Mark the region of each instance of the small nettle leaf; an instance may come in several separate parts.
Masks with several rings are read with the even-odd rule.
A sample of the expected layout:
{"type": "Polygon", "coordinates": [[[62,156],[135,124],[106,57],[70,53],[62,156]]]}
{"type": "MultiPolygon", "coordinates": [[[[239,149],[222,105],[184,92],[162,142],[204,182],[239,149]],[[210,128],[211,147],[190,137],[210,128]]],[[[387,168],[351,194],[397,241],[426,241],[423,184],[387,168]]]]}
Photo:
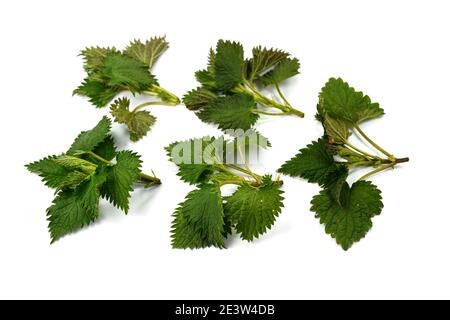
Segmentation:
{"type": "Polygon", "coordinates": [[[75,186],[81,182],[88,175],[85,173],[77,170],[73,170],[55,161],[57,158],[57,156],[50,156],[40,160],[26,165],[27,168],[30,172],[38,174],[42,179],[45,185],[51,188],[57,189],[57,190],[75,186]]]}
{"type": "Polygon", "coordinates": [[[226,91],[231,89],[242,81],[242,67],[244,60],[244,51],[242,46],[240,43],[220,40],[217,45],[216,53],[214,61],[215,78],[217,87],[220,90],[226,91]]]}
{"type": "Polygon", "coordinates": [[[280,213],[283,206],[283,202],[282,192],[279,185],[272,181],[270,175],[263,178],[262,186],[256,187],[247,184],[243,184],[239,186],[235,193],[228,197],[224,206],[224,209],[238,232],[244,240],[251,241],[255,238],[257,238],[271,228],[280,213]]]}
{"type": "Polygon", "coordinates": [[[334,118],[346,121],[352,125],[356,125],[364,121],[376,118],[381,116],[384,114],[384,110],[380,107],[378,103],[372,103],[369,97],[351,87],[340,78],[331,78],[322,89],[320,96],[320,103],[319,112],[322,112],[334,118]]]}
{"type": "Polygon", "coordinates": [[[78,152],[82,151],[84,152],[88,152],[93,150],[104,141],[109,134],[111,127],[111,121],[108,117],[103,117],[101,121],[91,130],[81,132],[75,140],[67,152],[68,155],[73,155],[78,152]]]}
{"type": "Polygon", "coordinates": [[[90,102],[97,107],[101,108],[105,106],[118,94],[123,90],[118,86],[114,86],[110,87],[104,82],[88,78],[83,81],[83,83],[72,93],[83,96],[88,97],[90,102]]]}
{"type": "Polygon", "coordinates": [[[209,104],[204,106],[197,114],[200,119],[205,122],[217,124],[219,128],[224,130],[229,129],[237,129],[248,130],[258,120],[259,116],[258,114],[254,112],[256,104],[252,97],[244,93],[240,93],[230,96],[224,96],[218,97],[209,104]]]}
{"type": "Polygon", "coordinates": [[[323,125],[328,138],[331,139],[330,144],[345,144],[350,136],[350,133],[348,125],[346,121],[335,119],[325,114],[323,122],[323,125]]]}
{"type": "Polygon", "coordinates": [[[197,89],[192,90],[185,94],[183,98],[183,102],[189,110],[195,111],[207,106],[211,104],[218,96],[214,93],[211,91],[207,89],[202,87],[198,87],[197,89]]]}
{"type": "Polygon", "coordinates": [[[254,77],[265,73],[289,56],[289,54],[281,50],[276,49],[272,48],[268,49],[261,46],[258,46],[252,49],[253,57],[250,64],[251,66],[251,73],[250,78],[254,78],[254,77]]]}
{"type": "MultiPolygon", "coordinates": [[[[93,153],[108,161],[110,161],[116,157],[117,152],[114,140],[112,136],[111,135],[107,135],[105,139],[93,149],[93,153]]],[[[93,162],[97,164],[102,164],[96,159],[91,157],[90,160],[93,162]]]]}
{"type": "Polygon", "coordinates": [[[169,45],[165,38],[166,37],[154,37],[144,42],[137,40],[132,41],[129,46],[125,49],[125,53],[134,58],[144,63],[151,69],[155,63],[159,58],[169,47],[169,45]]]}
{"type": "Polygon", "coordinates": [[[153,75],[149,73],[148,66],[142,62],[127,56],[128,55],[113,53],[115,54],[109,54],[103,59],[101,67],[101,72],[104,77],[108,79],[108,84],[111,86],[119,86],[127,89],[133,92],[141,92],[147,89],[152,85],[157,83],[156,79],[153,75]]]}
{"type": "Polygon", "coordinates": [[[132,187],[139,179],[139,175],[141,166],[141,162],[140,158],[137,154],[130,151],[121,151],[117,154],[115,166],[106,167],[106,182],[101,190],[102,195],[115,206],[128,213],[129,207],[129,202],[130,194],[133,189],[132,187]]]}
{"type": "Polygon", "coordinates": [[[49,228],[52,243],[65,235],[73,232],[95,221],[98,217],[99,188],[105,181],[105,176],[101,173],[92,175],[89,179],[84,181],[73,190],[67,190],[59,192],[54,201],[52,206],[47,209],[47,215],[49,223],[49,228]]]}
{"type": "Polygon", "coordinates": [[[285,58],[279,62],[272,70],[268,72],[257,80],[264,86],[274,85],[286,80],[298,74],[299,74],[299,70],[300,66],[299,60],[295,58],[291,59],[292,58],[285,58]]]}
{"type": "Polygon", "coordinates": [[[87,174],[91,174],[96,171],[97,167],[97,165],[86,160],[78,157],[67,155],[62,155],[55,158],[55,163],[64,167],[70,170],[78,170],[87,174]]]}
{"type": "Polygon", "coordinates": [[[119,52],[113,47],[111,48],[108,47],[104,48],[96,46],[97,47],[89,47],[82,50],[80,54],[83,58],[84,62],[84,66],[85,71],[89,74],[97,73],[99,70],[103,59],[107,54],[119,52]]]}
{"type": "Polygon", "coordinates": [[[225,247],[224,226],[224,216],[222,203],[222,199],[219,188],[214,185],[203,185],[200,188],[190,192],[187,196],[185,201],[179,205],[178,209],[174,212],[174,222],[172,226],[172,246],[175,248],[200,248],[212,246],[223,248],[225,247]]]}
{"type": "Polygon", "coordinates": [[[130,101],[128,98],[120,98],[115,100],[111,107],[111,113],[114,118],[116,122],[126,125],[128,129],[130,136],[130,141],[137,141],[144,137],[149,131],[156,121],[156,118],[147,111],[146,110],[134,111],[129,111],[130,101]]]}
{"type": "Polygon", "coordinates": [[[346,196],[347,198],[342,206],[331,197],[326,190],[321,191],[319,195],[314,196],[311,202],[312,205],[311,210],[316,213],[316,216],[325,227],[325,232],[335,239],[338,244],[341,245],[344,250],[348,250],[353,244],[363,238],[372,227],[372,223],[371,219],[376,215],[380,214],[383,207],[381,199],[381,192],[371,182],[365,181],[360,181],[353,184],[346,196]]]}
{"type": "Polygon", "coordinates": [[[309,182],[317,183],[322,186],[327,184],[338,176],[342,169],[335,163],[333,155],[329,151],[323,138],[310,144],[305,148],[301,149],[298,154],[281,166],[278,172],[295,177],[301,177],[305,179],[309,182]]]}

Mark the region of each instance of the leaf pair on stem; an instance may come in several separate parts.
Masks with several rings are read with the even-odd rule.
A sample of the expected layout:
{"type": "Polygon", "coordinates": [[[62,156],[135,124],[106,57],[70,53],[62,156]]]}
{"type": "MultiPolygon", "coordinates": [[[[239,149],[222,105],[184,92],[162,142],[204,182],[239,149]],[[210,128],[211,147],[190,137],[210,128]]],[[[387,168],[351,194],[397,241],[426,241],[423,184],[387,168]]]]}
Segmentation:
{"type": "Polygon", "coordinates": [[[52,155],[27,165],[28,170],[39,175],[48,187],[55,189],[56,196],[52,204],[47,210],[50,235],[53,242],[66,235],[92,223],[99,217],[99,199],[104,198],[126,213],[128,212],[130,194],[136,183],[142,184],[146,187],[162,183],[158,178],[142,173],[140,156],[130,150],[117,151],[113,139],[110,133],[111,121],[105,116],[93,129],[81,132],[75,140],[67,152],[59,155],[52,155]]]}
{"type": "Polygon", "coordinates": [[[348,249],[356,242],[363,238],[372,226],[372,218],[381,213],[383,207],[381,193],[375,185],[365,180],[372,175],[410,160],[406,158],[397,158],[382,148],[366,135],[360,127],[361,122],[381,117],[384,113],[378,103],[373,103],[369,97],[351,87],[341,79],[331,78],[322,89],[319,98],[316,117],[322,124],[324,128],[324,136],[300,150],[298,154],[284,164],[278,171],[291,176],[303,178],[310,182],[319,184],[323,189],[319,194],[313,197],[311,210],[316,213],[316,217],[324,224],[326,233],[330,234],[344,250],[348,249]],[[355,146],[348,140],[352,131],[384,156],[376,155],[355,146]],[[373,167],[372,171],[362,176],[351,187],[346,181],[350,171],[362,167],[373,167]]]}
{"type": "Polygon", "coordinates": [[[147,111],[141,109],[146,106],[155,105],[163,105],[174,106],[180,103],[179,98],[172,93],[160,86],[156,78],[150,71],[157,60],[168,48],[168,43],[164,37],[155,37],[145,42],[134,40],[122,51],[113,48],[90,47],[83,50],[81,54],[84,60],[84,66],[87,76],[81,85],[73,93],[88,97],[91,103],[98,107],[103,107],[107,105],[120,93],[125,91],[157,97],[157,101],[146,102],[130,110],[130,100],[126,98],[120,98],[114,101],[111,107],[111,113],[116,122],[127,125],[131,140],[136,141],[145,136],[157,119],[147,111]]]}

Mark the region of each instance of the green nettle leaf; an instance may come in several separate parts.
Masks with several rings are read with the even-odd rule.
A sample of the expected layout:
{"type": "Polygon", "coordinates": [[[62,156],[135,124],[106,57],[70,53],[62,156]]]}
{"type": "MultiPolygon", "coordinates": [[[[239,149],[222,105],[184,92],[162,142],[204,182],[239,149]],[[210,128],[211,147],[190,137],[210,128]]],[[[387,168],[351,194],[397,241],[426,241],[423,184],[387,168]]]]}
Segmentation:
{"type": "Polygon", "coordinates": [[[329,151],[323,138],[310,144],[305,148],[301,149],[298,154],[281,166],[278,172],[295,177],[300,177],[306,179],[308,182],[317,183],[322,186],[324,186],[333,182],[344,172],[341,171],[348,172],[341,166],[335,163],[333,155],[329,151]]]}
{"type": "Polygon", "coordinates": [[[201,87],[198,88],[190,91],[186,94],[185,94],[183,98],[183,102],[189,110],[195,111],[200,109],[209,105],[218,97],[216,94],[209,90],[205,88],[201,87]]]}
{"type": "Polygon", "coordinates": [[[169,45],[165,38],[166,37],[154,37],[144,43],[139,40],[135,40],[131,42],[129,46],[125,49],[125,53],[134,58],[144,63],[151,69],[160,56],[169,48],[169,45]]]}
{"type": "Polygon", "coordinates": [[[83,182],[73,190],[66,190],[59,193],[55,199],[52,206],[46,210],[49,223],[49,230],[51,235],[52,243],[65,235],[75,231],[91,223],[98,218],[99,187],[105,182],[105,177],[101,172],[93,175],[87,180],[83,182]]]}
{"type": "MultiPolygon", "coordinates": [[[[116,157],[117,151],[115,145],[114,138],[110,135],[108,135],[104,140],[93,149],[93,152],[102,158],[108,161],[110,161],[116,157]]],[[[90,159],[95,163],[100,164],[97,159],[90,159]]]]}
{"type": "Polygon", "coordinates": [[[262,186],[256,187],[249,184],[241,184],[234,194],[227,198],[224,208],[227,217],[228,215],[232,223],[236,228],[236,230],[244,240],[251,241],[255,238],[257,238],[271,228],[279,214],[283,206],[283,202],[282,192],[277,184],[272,181],[270,175],[263,178],[262,186]]]}
{"type": "Polygon", "coordinates": [[[111,121],[108,117],[103,117],[101,121],[91,130],[81,132],[75,140],[67,152],[68,155],[73,155],[78,152],[82,151],[83,152],[88,152],[94,150],[98,146],[106,139],[109,134],[111,127],[111,121]]]}
{"type": "Polygon", "coordinates": [[[215,73],[212,72],[208,70],[200,70],[195,72],[195,76],[197,80],[205,89],[216,90],[217,90],[216,78],[215,73]]]}
{"type": "Polygon", "coordinates": [[[217,98],[209,104],[204,106],[204,108],[198,112],[198,116],[203,122],[214,123],[218,125],[220,129],[241,129],[245,130],[250,129],[253,124],[258,120],[259,114],[253,112],[256,108],[256,104],[252,97],[246,94],[240,93],[230,96],[225,96],[217,98]]]}
{"type": "Polygon", "coordinates": [[[346,121],[335,119],[325,114],[323,122],[328,139],[331,139],[330,144],[345,144],[349,137],[350,133],[349,128],[346,121]]]}
{"type": "Polygon", "coordinates": [[[333,118],[347,121],[352,125],[356,125],[366,120],[373,119],[381,116],[384,114],[384,110],[380,107],[378,103],[372,103],[369,97],[351,87],[340,78],[331,78],[322,89],[320,96],[320,110],[321,110],[333,118]]]}
{"type": "Polygon", "coordinates": [[[264,86],[274,85],[286,80],[298,74],[299,74],[299,70],[300,66],[299,60],[295,58],[293,59],[285,58],[279,62],[272,70],[268,72],[257,80],[264,86]]]}
{"type": "Polygon", "coordinates": [[[137,154],[130,151],[121,151],[117,153],[116,162],[115,166],[107,167],[106,172],[107,176],[106,183],[101,190],[102,195],[115,206],[127,213],[129,209],[129,202],[130,194],[133,189],[132,187],[139,179],[141,163],[140,157],[137,154]]]}
{"type": "Polygon", "coordinates": [[[138,93],[150,88],[150,86],[157,83],[156,78],[150,73],[146,64],[123,54],[118,54],[109,54],[102,60],[101,71],[102,75],[108,79],[108,83],[112,86],[119,86],[123,88],[126,88],[132,92],[138,92],[138,93]]]}
{"type": "Polygon", "coordinates": [[[197,184],[207,180],[214,171],[214,166],[206,164],[179,164],[179,172],[176,174],[184,181],[191,184],[197,184]]]}
{"type": "Polygon", "coordinates": [[[49,156],[40,160],[26,165],[28,170],[41,176],[44,183],[48,186],[55,189],[57,194],[52,205],[47,211],[52,242],[67,234],[75,231],[91,223],[98,218],[98,205],[100,197],[104,197],[127,213],[129,206],[129,198],[133,183],[140,181],[147,186],[161,184],[158,178],[146,175],[140,172],[141,162],[139,156],[131,151],[123,151],[117,152],[113,139],[110,133],[111,121],[105,116],[93,129],[80,133],[67,153],[56,156],[49,156]]]}
{"type": "Polygon", "coordinates": [[[79,95],[88,97],[90,102],[99,108],[103,107],[109,103],[116,95],[122,91],[122,88],[118,86],[114,86],[110,87],[105,83],[100,81],[87,78],[77,89],[75,89],[73,93],[79,95]]]}
{"type": "Polygon", "coordinates": [[[289,54],[281,50],[271,48],[269,49],[259,46],[252,49],[253,57],[251,60],[251,74],[250,78],[257,76],[266,72],[285,59],[289,56],[289,54]]]}
{"type": "Polygon", "coordinates": [[[383,207],[381,199],[381,192],[371,182],[365,181],[360,181],[353,184],[348,193],[346,202],[343,206],[338,203],[324,190],[318,195],[314,196],[311,202],[312,206],[311,210],[316,213],[316,216],[325,227],[326,233],[331,235],[344,250],[348,250],[354,243],[365,237],[365,236],[372,226],[371,219],[375,216],[380,214],[383,207]]]}
{"type": "Polygon", "coordinates": [[[203,185],[203,186],[189,193],[184,202],[180,204],[174,215],[175,220],[172,226],[172,246],[175,248],[200,248],[212,246],[223,248],[225,247],[224,226],[224,216],[222,204],[222,199],[219,188],[214,185],[203,185]]]}
{"type": "Polygon", "coordinates": [[[114,47],[110,48],[109,47],[105,48],[100,47],[89,47],[82,50],[80,54],[83,58],[84,62],[84,66],[85,71],[89,74],[97,73],[102,63],[103,58],[107,55],[111,53],[115,53],[118,51],[114,47]]]}
{"type": "Polygon", "coordinates": [[[226,91],[231,89],[242,81],[242,68],[244,60],[244,53],[242,45],[236,42],[226,41],[220,40],[217,45],[216,53],[214,62],[215,78],[218,89],[226,91]]]}
{"type": "Polygon", "coordinates": [[[57,189],[61,189],[66,186],[75,186],[81,182],[88,174],[78,171],[74,171],[55,161],[57,158],[57,156],[50,156],[35,162],[25,165],[30,172],[38,174],[42,179],[46,186],[57,189]]]}
{"type": "Polygon", "coordinates": [[[111,113],[114,118],[116,122],[126,125],[128,129],[130,136],[130,141],[138,141],[147,134],[150,129],[154,124],[156,122],[156,118],[147,111],[146,110],[134,111],[129,111],[130,101],[128,98],[120,98],[115,100],[111,107],[111,113]]]}

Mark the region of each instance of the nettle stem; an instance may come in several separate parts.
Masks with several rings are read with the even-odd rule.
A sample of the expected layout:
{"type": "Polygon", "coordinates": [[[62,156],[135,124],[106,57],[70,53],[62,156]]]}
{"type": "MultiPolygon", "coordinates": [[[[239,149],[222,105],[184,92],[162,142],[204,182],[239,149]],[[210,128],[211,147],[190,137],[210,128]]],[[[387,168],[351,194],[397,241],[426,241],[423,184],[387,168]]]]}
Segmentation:
{"type": "Polygon", "coordinates": [[[354,127],[361,136],[375,148],[385,155],[390,159],[395,159],[395,157],[393,155],[382,148],[366,135],[359,126],[359,125],[356,124],[354,127]]]}
{"type": "MultiPolygon", "coordinates": [[[[155,176],[151,176],[146,174],[140,171],[139,175],[139,179],[141,183],[145,184],[145,186],[157,185],[161,184],[161,180],[155,176]]],[[[108,166],[114,166],[116,165],[112,162],[107,160],[91,151],[86,153],[91,156],[93,158],[103,163],[108,166]]]]}
{"type": "Polygon", "coordinates": [[[275,87],[280,97],[283,101],[283,104],[273,99],[269,98],[265,96],[248,80],[244,80],[244,83],[237,86],[233,91],[246,93],[252,96],[254,100],[264,107],[269,108],[274,108],[279,109],[282,113],[267,113],[263,111],[255,111],[255,112],[268,115],[295,115],[302,118],[304,117],[304,113],[292,107],[283,94],[278,84],[275,84],[275,87]]]}
{"type": "Polygon", "coordinates": [[[166,89],[161,87],[158,85],[154,84],[147,90],[143,91],[143,93],[152,96],[158,97],[161,99],[161,103],[157,103],[161,105],[174,106],[179,105],[181,102],[179,98],[174,94],[166,89]]]}
{"type": "Polygon", "coordinates": [[[388,152],[377,144],[365,134],[359,126],[355,125],[354,127],[358,134],[377,150],[385,155],[388,158],[382,158],[378,156],[370,154],[358,148],[347,142],[344,144],[349,148],[353,149],[353,151],[357,153],[365,159],[360,161],[351,162],[347,163],[350,168],[357,166],[371,166],[376,168],[369,172],[358,179],[358,181],[367,179],[369,177],[377,173],[385,170],[391,168],[400,163],[404,163],[409,161],[409,157],[400,158],[396,158],[395,156],[388,152]]]}

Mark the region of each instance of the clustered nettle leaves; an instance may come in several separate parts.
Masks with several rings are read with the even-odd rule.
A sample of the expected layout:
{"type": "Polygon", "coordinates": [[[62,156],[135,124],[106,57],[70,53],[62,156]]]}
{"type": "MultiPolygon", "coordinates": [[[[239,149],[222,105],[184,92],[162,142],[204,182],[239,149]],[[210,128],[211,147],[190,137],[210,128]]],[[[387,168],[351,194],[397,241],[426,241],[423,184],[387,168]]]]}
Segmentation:
{"type": "Polygon", "coordinates": [[[91,130],[81,132],[72,144],[68,151],[59,155],[52,155],[35,162],[26,165],[28,170],[39,175],[48,187],[55,189],[56,196],[52,204],[47,210],[47,215],[52,243],[62,237],[92,223],[99,218],[99,199],[104,198],[126,213],[128,212],[130,194],[137,182],[145,187],[161,184],[161,180],[156,177],[141,173],[141,160],[139,155],[129,150],[118,151],[110,133],[111,125],[111,120],[104,116],[101,121],[91,130]]]}
{"type": "Polygon", "coordinates": [[[158,105],[176,106],[180,103],[179,97],[160,86],[155,76],[151,73],[151,69],[162,54],[168,49],[169,45],[164,37],[155,37],[143,42],[134,39],[123,51],[113,48],[90,47],[80,51],[84,61],[84,66],[87,76],[79,87],[74,90],[74,94],[88,97],[90,102],[99,108],[107,106],[118,94],[125,91],[133,94],[144,94],[158,98],[158,100],[143,103],[130,110],[130,98],[124,97],[114,100],[111,106],[111,113],[115,121],[128,126],[131,141],[137,141],[147,134],[156,119],[150,112],[142,109],[147,106],[158,105]]]}
{"type": "MultiPolygon", "coordinates": [[[[175,248],[188,249],[211,247],[225,248],[227,239],[234,230],[243,240],[252,241],[271,229],[283,206],[283,193],[280,189],[282,182],[278,177],[273,179],[271,175],[260,176],[252,171],[247,163],[245,153],[251,152],[252,145],[246,136],[229,140],[222,136],[217,138],[213,137],[206,137],[173,143],[166,148],[170,160],[178,165],[178,175],[184,181],[197,187],[186,196],[184,203],[180,203],[173,215],[172,234],[172,246],[175,248]],[[237,189],[229,196],[222,196],[221,187],[225,185],[236,185],[237,189]],[[237,164],[237,157],[241,158],[243,164],[237,164]]],[[[257,149],[270,146],[266,138],[257,133],[258,141],[253,147],[257,149]]]]}
{"type": "MultiPolygon", "coordinates": [[[[182,180],[196,187],[174,211],[172,227],[172,247],[180,248],[226,247],[226,242],[234,231],[244,240],[252,241],[271,229],[283,206],[282,182],[279,176],[259,175],[250,170],[248,155],[270,146],[268,140],[252,128],[261,115],[288,115],[305,116],[302,112],[292,107],[280,89],[280,83],[298,74],[300,65],[298,60],[282,50],[253,47],[251,58],[245,59],[241,43],[219,40],[215,50],[211,49],[207,68],[196,72],[195,76],[201,86],[187,93],[183,98],[186,107],[194,112],[202,121],[215,124],[233,137],[227,140],[223,137],[206,137],[173,143],[166,148],[170,160],[178,166],[178,174],[182,180]],[[232,195],[223,196],[222,187],[233,184],[236,188],[232,195]],[[271,88],[278,97],[264,95],[262,89],[271,88]]],[[[311,200],[311,209],[329,234],[346,250],[365,236],[372,226],[372,218],[380,214],[383,207],[380,189],[366,179],[374,174],[408,161],[408,158],[397,158],[374,142],[360,127],[360,123],[383,116],[384,111],[366,95],[357,91],[341,79],[331,78],[320,91],[316,119],[322,123],[324,135],[301,150],[277,171],[282,174],[303,178],[312,183],[317,183],[323,190],[311,200]],[[349,140],[352,133],[376,150],[376,154],[356,146],[349,140]],[[361,168],[373,168],[351,185],[347,182],[349,174],[361,168]]],[[[99,217],[99,200],[104,198],[126,213],[129,209],[130,193],[137,184],[147,187],[162,183],[157,177],[142,173],[140,155],[128,150],[118,151],[111,135],[111,120],[104,116],[94,129],[80,133],[66,153],[53,155],[27,165],[28,170],[39,175],[48,187],[55,189],[56,196],[47,213],[52,242],[93,222],[99,217]]],[[[169,46],[164,37],[156,37],[144,42],[135,39],[122,52],[114,48],[89,47],[81,52],[87,77],[73,93],[88,97],[91,103],[100,108],[111,103],[110,112],[116,122],[127,126],[131,141],[137,141],[146,135],[157,119],[143,108],[152,105],[177,105],[181,102],[176,96],[160,86],[150,69],[169,46]],[[124,91],[152,96],[158,98],[131,108],[131,99],[115,96],[124,91]]]]}
{"type": "Polygon", "coordinates": [[[204,122],[217,124],[220,129],[241,129],[246,130],[252,127],[261,115],[295,115],[301,117],[305,116],[302,112],[292,107],[280,89],[280,83],[298,74],[300,65],[298,59],[291,58],[289,54],[281,50],[264,48],[259,46],[252,49],[252,58],[245,60],[243,47],[240,43],[221,40],[217,42],[216,50],[210,50],[207,68],[196,72],[195,76],[201,86],[189,92],[183,97],[183,101],[187,108],[195,112],[198,117],[204,122]],[[260,88],[273,87],[278,95],[278,99],[274,97],[270,98],[263,94],[260,88]],[[266,111],[275,109],[275,112],[266,111]]]}
{"type": "Polygon", "coordinates": [[[348,250],[353,244],[364,237],[372,226],[372,218],[380,214],[383,207],[381,192],[374,184],[365,180],[374,174],[393,167],[398,164],[409,161],[409,158],[397,158],[374,142],[359,126],[362,122],[380,117],[385,113],[378,103],[373,103],[369,97],[351,87],[341,79],[331,78],[322,89],[319,96],[316,119],[322,123],[324,130],[323,137],[300,150],[298,154],[284,164],[278,171],[291,176],[304,178],[309,182],[319,184],[323,189],[319,194],[313,197],[311,210],[315,213],[321,224],[324,224],[326,233],[331,235],[344,250],[348,250]],[[376,155],[355,146],[348,140],[352,132],[383,156],[376,155]],[[350,186],[347,181],[349,171],[371,166],[373,170],[362,176],[350,186]]]}

